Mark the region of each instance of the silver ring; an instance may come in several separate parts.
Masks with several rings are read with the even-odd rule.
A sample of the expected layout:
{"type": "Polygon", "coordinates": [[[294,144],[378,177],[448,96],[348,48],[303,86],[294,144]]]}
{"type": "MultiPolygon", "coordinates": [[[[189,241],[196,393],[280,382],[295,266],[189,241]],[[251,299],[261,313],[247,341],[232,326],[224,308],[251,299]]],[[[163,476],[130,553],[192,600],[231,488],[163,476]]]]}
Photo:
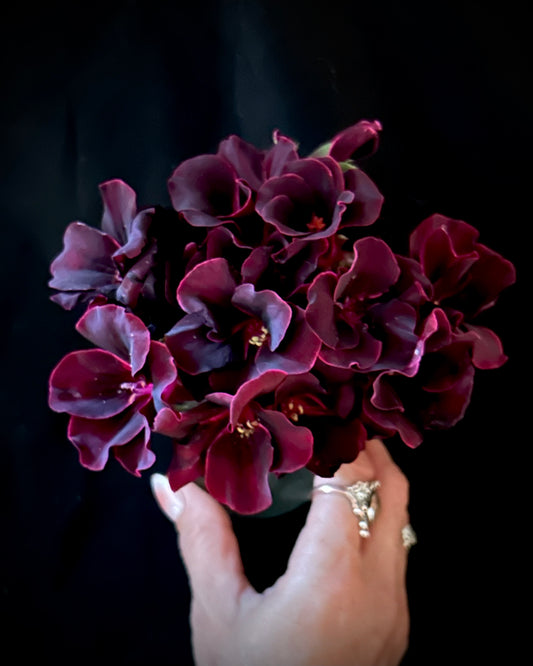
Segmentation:
{"type": "Polygon", "coordinates": [[[372,481],[358,481],[348,486],[331,484],[327,483],[316,486],[313,492],[322,492],[327,494],[334,493],[340,494],[348,499],[351,505],[352,511],[359,519],[358,523],[360,536],[367,539],[370,535],[370,524],[374,521],[379,505],[379,499],[376,491],[380,484],[378,480],[372,481]]]}
{"type": "Polygon", "coordinates": [[[403,545],[408,552],[412,546],[414,546],[417,542],[417,537],[415,532],[411,525],[409,523],[403,527],[401,531],[402,541],[403,545]]]}

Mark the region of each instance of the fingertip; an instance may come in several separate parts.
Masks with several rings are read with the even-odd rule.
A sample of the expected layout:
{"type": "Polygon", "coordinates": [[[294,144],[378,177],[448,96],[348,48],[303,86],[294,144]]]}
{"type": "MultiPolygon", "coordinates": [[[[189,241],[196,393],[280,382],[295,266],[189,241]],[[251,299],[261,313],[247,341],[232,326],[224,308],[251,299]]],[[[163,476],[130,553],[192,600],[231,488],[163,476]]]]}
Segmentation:
{"type": "Polygon", "coordinates": [[[174,492],[170,485],[168,478],[164,475],[157,473],[153,473],[150,478],[150,483],[152,492],[160,509],[167,518],[175,524],[177,520],[183,513],[185,506],[185,499],[183,493],[179,490],[174,492]]]}

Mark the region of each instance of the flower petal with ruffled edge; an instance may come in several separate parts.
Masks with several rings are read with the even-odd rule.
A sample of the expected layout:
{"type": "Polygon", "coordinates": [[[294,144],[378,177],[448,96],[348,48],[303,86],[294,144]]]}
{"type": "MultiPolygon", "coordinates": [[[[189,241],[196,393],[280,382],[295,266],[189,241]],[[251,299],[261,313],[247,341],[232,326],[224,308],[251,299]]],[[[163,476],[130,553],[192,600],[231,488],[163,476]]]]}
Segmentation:
{"type": "Polygon", "coordinates": [[[143,321],[120,306],[109,304],[89,308],[76,324],[77,331],[96,346],[110,352],[130,364],[132,376],[138,373],[145,364],[150,347],[150,334],[143,321]]]}
{"type": "Polygon", "coordinates": [[[306,321],[304,310],[296,306],[292,306],[293,313],[289,327],[282,341],[275,350],[270,350],[266,344],[259,349],[250,372],[252,377],[270,370],[279,369],[288,374],[297,374],[309,371],[313,366],[320,352],[321,342],[306,321]]]}
{"type": "Polygon", "coordinates": [[[204,454],[210,442],[205,430],[194,429],[196,421],[192,419],[183,418],[182,414],[178,413],[172,409],[164,407],[156,415],[153,428],[155,432],[165,435],[173,440],[173,454],[167,472],[168,479],[172,489],[176,490],[188,483],[196,480],[204,474],[204,454]]]}
{"type": "Polygon", "coordinates": [[[257,412],[258,420],[266,426],[273,440],[274,458],[270,470],[278,474],[294,472],[304,467],[311,458],[313,451],[313,433],[306,427],[295,425],[281,412],[268,409],[262,409],[257,412]]]}
{"type": "Polygon", "coordinates": [[[391,370],[402,369],[411,364],[418,344],[418,336],[414,333],[418,322],[416,310],[410,305],[394,299],[377,301],[390,290],[399,278],[400,270],[397,260],[388,245],[379,239],[368,237],[356,241],[353,246],[354,258],[350,268],[339,276],[330,271],[321,272],[312,282],[307,292],[308,304],[305,315],[307,321],[324,345],[320,352],[320,358],[327,364],[343,368],[356,368],[360,371],[377,370],[386,367],[391,370]]]}
{"type": "Polygon", "coordinates": [[[120,273],[117,266],[112,257],[119,248],[118,243],[110,236],[81,222],[73,222],[66,229],[63,240],[64,249],[53,261],[50,268],[52,278],[48,283],[50,287],[63,293],[53,294],[51,299],[67,309],[71,309],[83,298],[90,298],[97,294],[107,295],[113,293],[121,283],[120,273]]]}
{"type": "Polygon", "coordinates": [[[231,345],[223,342],[211,341],[207,337],[210,329],[204,326],[204,320],[201,313],[193,313],[182,318],[164,337],[165,342],[179,368],[192,375],[197,375],[223,367],[230,363],[233,357],[231,345]]]}
{"type": "Polygon", "coordinates": [[[473,362],[474,366],[480,369],[495,369],[500,367],[509,359],[503,351],[501,340],[494,332],[486,327],[470,325],[466,325],[466,330],[475,336],[473,346],[473,362]]]}
{"type": "Polygon", "coordinates": [[[52,410],[91,419],[104,419],[117,415],[142,396],[150,398],[152,386],[142,375],[132,377],[131,366],[110,352],[98,349],[92,349],[68,353],[51,372],[50,383],[49,404],[52,410]]]}
{"type": "Polygon", "coordinates": [[[419,224],[410,237],[410,255],[420,261],[424,272],[433,284],[433,301],[437,304],[448,305],[460,311],[470,318],[494,304],[502,290],[514,283],[516,276],[514,265],[500,255],[477,242],[479,231],[465,222],[438,214],[434,214],[419,224]]]}
{"type": "Polygon", "coordinates": [[[264,179],[263,170],[263,165],[265,157],[264,152],[259,150],[254,146],[235,135],[231,135],[219,143],[217,155],[223,157],[225,161],[231,165],[240,179],[247,183],[253,191],[257,191],[260,187],[264,179]]]}
{"type": "Polygon", "coordinates": [[[180,307],[187,313],[201,313],[205,324],[215,328],[217,321],[216,314],[229,307],[236,287],[236,283],[226,259],[222,258],[213,258],[195,266],[183,279],[178,286],[177,297],[180,307]]]}
{"type": "Polygon", "coordinates": [[[313,454],[306,467],[315,474],[327,478],[332,477],[342,464],[353,462],[364,447],[368,437],[367,431],[359,418],[348,420],[332,417],[317,418],[313,425],[314,447],[313,454]]]}
{"type": "Polygon", "coordinates": [[[136,193],[132,188],[120,179],[115,179],[104,182],[99,186],[104,208],[101,223],[102,231],[116,239],[120,245],[124,245],[128,239],[129,228],[137,213],[136,193]]]}
{"type": "Polygon", "coordinates": [[[367,174],[358,168],[353,167],[344,172],[345,184],[345,189],[354,194],[353,202],[347,204],[340,226],[341,230],[353,227],[363,227],[371,225],[378,219],[382,209],[384,197],[375,184],[367,174]]]}
{"type": "Polygon", "coordinates": [[[219,225],[224,221],[244,214],[251,211],[252,203],[252,195],[250,187],[238,177],[231,164],[218,155],[201,155],[187,160],[176,168],[168,181],[168,188],[173,207],[193,226],[208,227],[219,225]]]}
{"type": "Polygon", "coordinates": [[[268,474],[273,462],[274,452],[269,431],[262,425],[257,422],[249,434],[240,436],[225,429],[210,445],[206,455],[205,466],[205,484],[208,491],[213,497],[235,511],[242,514],[254,514],[266,509],[272,504],[272,497],[268,481],[268,474]]]}
{"type": "Polygon", "coordinates": [[[316,239],[330,236],[338,230],[346,205],[353,202],[354,194],[339,187],[338,180],[343,176],[335,162],[327,165],[319,159],[306,158],[290,163],[283,175],[271,178],[263,184],[257,195],[256,209],[263,220],[273,225],[284,235],[316,239]]]}
{"type": "Polygon", "coordinates": [[[425,345],[424,355],[421,361],[418,373],[410,379],[400,373],[381,373],[373,382],[372,393],[364,408],[365,417],[380,431],[387,435],[398,433],[407,446],[416,447],[421,443],[425,430],[450,428],[462,419],[471,398],[474,376],[474,367],[472,361],[472,351],[475,337],[469,333],[457,333],[453,331],[444,311],[436,308],[427,318],[421,337],[425,345]]]}
{"type": "Polygon", "coordinates": [[[268,332],[268,347],[272,352],[278,348],[286,333],[292,317],[292,311],[290,306],[275,292],[271,290],[265,290],[256,292],[252,284],[243,284],[236,287],[232,299],[232,304],[244,312],[253,316],[260,320],[268,332]]]}
{"type": "Polygon", "coordinates": [[[130,410],[124,411],[110,418],[102,419],[83,418],[74,416],[70,419],[68,430],[68,438],[78,450],[81,465],[93,471],[103,470],[107,462],[111,450],[117,459],[128,471],[136,476],[140,476],[139,472],[152,466],[155,461],[155,454],[149,449],[150,435],[150,427],[146,417],[137,411],[134,406],[130,410]]]}

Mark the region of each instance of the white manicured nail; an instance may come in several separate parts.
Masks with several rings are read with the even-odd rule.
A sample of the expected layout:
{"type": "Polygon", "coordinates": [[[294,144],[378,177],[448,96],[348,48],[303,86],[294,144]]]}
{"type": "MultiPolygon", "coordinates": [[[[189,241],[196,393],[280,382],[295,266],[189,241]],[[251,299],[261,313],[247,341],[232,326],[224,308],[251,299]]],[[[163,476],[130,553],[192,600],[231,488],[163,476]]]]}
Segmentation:
{"type": "Polygon", "coordinates": [[[184,510],[185,504],[179,492],[172,491],[167,477],[161,474],[155,473],[150,478],[151,488],[160,508],[170,521],[175,522],[184,510]]]}

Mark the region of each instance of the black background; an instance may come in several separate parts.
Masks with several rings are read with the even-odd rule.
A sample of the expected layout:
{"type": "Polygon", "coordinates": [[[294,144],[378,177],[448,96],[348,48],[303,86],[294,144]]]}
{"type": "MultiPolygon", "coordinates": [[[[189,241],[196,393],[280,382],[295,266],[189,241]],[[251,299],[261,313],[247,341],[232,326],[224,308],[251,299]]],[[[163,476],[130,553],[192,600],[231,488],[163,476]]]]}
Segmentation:
{"type": "MultiPolygon", "coordinates": [[[[433,211],[465,220],[480,229],[480,240],[517,264],[518,282],[482,320],[501,336],[510,361],[501,369],[477,374],[473,400],[464,420],[451,432],[430,436],[416,451],[391,441],[391,451],[411,481],[411,514],[420,542],[411,553],[408,580],[412,619],[411,644],[403,664],[515,662],[523,635],[520,600],[530,588],[523,562],[529,524],[519,511],[528,483],[528,401],[529,331],[528,256],[530,247],[531,127],[529,26],[525,2],[489,6],[481,2],[266,2],[191,2],[126,1],[101,4],[16,3],[3,12],[0,39],[1,90],[0,125],[1,324],[0,328],[2,433],[1,479],[2,501],[1,583],[3,664],[38,662],[127,666],[191,664],[187,619],[189,595],[185,574],[176,552],[174,531],[151,499],[147,473],[139,481],[114,463],[98,474],[82,469],[66,436],[66,419],[47,408],[47,378],[53,366],[68,351],[79,347],[73,316],[48,301],[48,263],[61,250],[63,230],[72,219],[99,226],[101,207],[97,184],[109,178],[122,178],[137,191],[139,204],[167,203],[166,179],[183,158],[215,150],[219,141],[231,132],[266,148],[276,127],[300,142],[302,155],[356,120],[378,118],[384,126],[380,151],[364,166],[386,196],[383,216],[373,229],[404,252],[410,230],[433,211]]],[[[305,507],[282,518],[236,520],[246,564],[254,584],[263,588],[279,575],[305,515],[305,507]]]]}

